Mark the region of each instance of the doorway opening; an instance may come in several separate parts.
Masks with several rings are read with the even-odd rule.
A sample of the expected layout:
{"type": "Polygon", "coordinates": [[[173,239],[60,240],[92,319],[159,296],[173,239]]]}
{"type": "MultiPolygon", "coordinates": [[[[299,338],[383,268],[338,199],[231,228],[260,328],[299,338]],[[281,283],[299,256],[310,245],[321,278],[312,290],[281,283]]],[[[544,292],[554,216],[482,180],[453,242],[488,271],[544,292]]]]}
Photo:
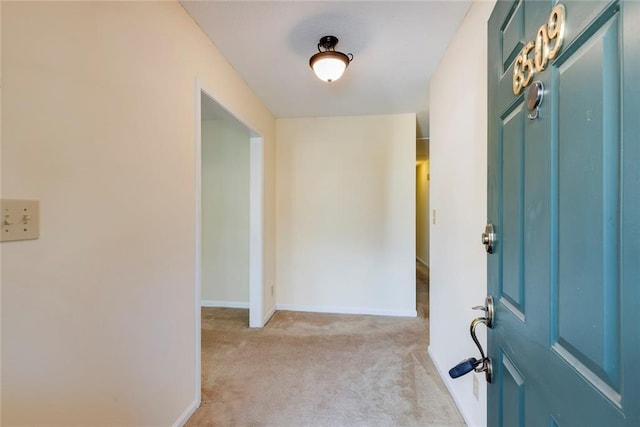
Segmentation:
{"type": "Polygon", "coordinates": [[[430,229],[429,186],[430,177],[429,168],[429,138],[417,138],[416,141],[416,310],[419,317],[427,318],[429,313],[429,234],[430,229]]]}
{"type": "Polygon", "coordinates": [[[263,268],[264,214],[264,138],[244,123],[228,110],[196,79],[195,92],[195,249],[196,254],[194,303],[195,333],[195,380],[198,407],[201,399],[201,307],[208,306],[249,308],[249,327],[260,328],[264,326],[263,309],[264,289],[263,268]]]}

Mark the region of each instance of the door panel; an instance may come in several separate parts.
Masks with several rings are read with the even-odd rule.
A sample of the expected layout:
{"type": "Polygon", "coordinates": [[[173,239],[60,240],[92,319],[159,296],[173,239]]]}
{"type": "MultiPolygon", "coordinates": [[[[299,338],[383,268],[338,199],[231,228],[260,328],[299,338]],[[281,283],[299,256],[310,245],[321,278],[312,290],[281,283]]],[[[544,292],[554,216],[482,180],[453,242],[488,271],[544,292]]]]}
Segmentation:
{"type": "Polygon", "coordinates": [[[501,368],[503,373],[500,378],[502,382],[500,385],[503,402],[501,420],[503,425],[512,426],[522,425],[524,420],[524,408],[525,394],[524,379],[512,362],[503,354],[501,354],[502,363],[501,368]]]}
{"type": "Polygon", "coordinates": [[[515,313],[524,318],[524,298],[523,257],[524,251],[523,228],[524,140],[523,104],[519,103],[515,109],[509,113],[502,123],[502,191],[503,195],[502,222],[505,237],[502,241],[503,255],[503,265],[509,267],[503,269],[502,287],[500,295],[509,302],[515,313]]]}
{"type": "Polygon", "coordinates": [[[640,123],[640,30],[640,5],[636,2],[608,2],[580,1],[564,2],[566,13],[565,39],[559,54],[533,78],[546,86],[538,118],[530,121],[525,96],[527,89],[514,96],[512,79],[514,63],[523,46],[534,39],[541,25],[547,24],[554,2],[525,1],[498,1],[489,22],[488,222],[495,224],[498,240],[493,254],[487,257],[489,294],[496,300],[495,327],[488,332],[489,355],[494,363],[495,381],[488,388],[488,425],[493,426],[640,426],[640,332],[640,123]]]}
{"type": "Polygon", "coordinates": [[[572,363],[579,360],[582,372],[589,370],[587,378],[597,377],[615,388],[619,383],[619,288],[618,271],[620,243],[618,213],[620,182],[619,108],[620,96],[618,48],[619,15],[615,14],[605,21],[594,24],[587,32],[594,35],[575,42],[575,53],[560,58],[553,74],[559,107],[555,123],[559,125],[557,146],[558,158],[556,196],[558,200],[557,249],[558,270],[557,279],[552,281],[552,304],[558,309],[552,315],[554,348],[563,350],[560,355],[570,354],[572,363]],[[603,245],[591,245],[591,241],[603,242],[603,245]]]}
{"type": "Polygon", "coordinates": [[[510,12],[501,29],[502,59],[503,71],[506,72],[523,46],[521,42],[524,38],[524,8],[519,0],[514,4],[510,12]]]}

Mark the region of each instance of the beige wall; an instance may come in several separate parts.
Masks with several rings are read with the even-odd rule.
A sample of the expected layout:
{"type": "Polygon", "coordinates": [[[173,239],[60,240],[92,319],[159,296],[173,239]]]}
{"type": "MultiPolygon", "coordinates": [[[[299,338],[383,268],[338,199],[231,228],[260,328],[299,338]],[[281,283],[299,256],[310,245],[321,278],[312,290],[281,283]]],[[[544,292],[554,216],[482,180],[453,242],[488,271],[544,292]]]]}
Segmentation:
{"type": "MultiPolygon", "coordinates": [[[[2,360],[2,321],[1,308],[3,303],[2,300],[2,270],[0,269],[0,426],[2,423],[2,360]]],[[[1,135],[3,135],[2,126],[2,102],[0,102],[0,190],[3,188],[2,179],[2,139],[1,135]]],[[[0,101],[2,100],[2,60],[1,47],[0,50],[0,101]]],[[[2,2],[0,2],[0,48],[2,45],[2,2]]],[[[2,245],[0,242],[0,267],[2,266],[2,245]]],[[[0,191],[0,196],[2,195],[0,191]]]]}
{"type": "Polygon", "coordinates": [[[203,305],[212,306],[248,307],[249,301],[249,146],[250,132],[239,124],[224,120],[203,120],[202,125],[202,277],[201,298],[203,305]]]}
{"type": "MultiPolygon", "coordinates": [[[[478,351],[469,336],[469,323],[479,314],[471,310],[471,306],[482,305],[486,294],[486,255],[479,239],[486,221],[487,143],[487,20],[494,6],[494,1],[476,1],[472,6],[439,65],[430,83],[430,125],[431,209],[436,211],[436,224],[431,224],[430,245],[430,354],[469,426],[483,426],[486,422],[486,386],[483,375],[471,374],[452,380],[446,372],[461,360],[472,356],[479,357],[478,351]],[[473,396],[472,375],[476,375],[480,383],[479,400],[473,396]],[[473,64],[471,73],[469,64],[473,64]]],[[[478,328],[483,343],[486,337],[484,329],[478,328]]]]}
{"type": "MultiPolygon", "coordinates": [[[[41,200],[41,239],[34,241],[2,243],[2,425],[172,425],[195,401],[195,297],[194,293],[195,267],[195,160],[194,153],[195,105],[194,82],[197,77],[214,94],[217,101],[265,138],[265,288],[274,282],[274,204],[275,120],[177,2],[2,2],[2,197],[41,200]]],[[[274,299],[265,293],[265,308],[273,307],[274,299]]]]}
{"type": "Polygon", "coordinates": [[[430,218],[429,209],[429,160],[424,160],[419,162],[416,168],[416,257],[425,264],[429,266],[429,222],[430,218]]]}
{"type": "Polygon", "coordinates": [[[397,115],[277,120],[277,263],[278,307],[288,309],[339,312],[415,315],[415,114],[397,115]]]}

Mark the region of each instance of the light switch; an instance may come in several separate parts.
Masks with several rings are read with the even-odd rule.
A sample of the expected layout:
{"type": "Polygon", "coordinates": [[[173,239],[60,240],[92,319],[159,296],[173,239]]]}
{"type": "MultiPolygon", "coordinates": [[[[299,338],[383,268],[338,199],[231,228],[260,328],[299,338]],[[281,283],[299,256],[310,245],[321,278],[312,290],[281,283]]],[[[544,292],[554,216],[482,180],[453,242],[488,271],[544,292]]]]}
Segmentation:
{"type": "Polygon", "coordinates": [[[39,201],[35,200],[1,199],[0,204],[2,227],[0,241],[30,240],[39,238],[39,201]]]}

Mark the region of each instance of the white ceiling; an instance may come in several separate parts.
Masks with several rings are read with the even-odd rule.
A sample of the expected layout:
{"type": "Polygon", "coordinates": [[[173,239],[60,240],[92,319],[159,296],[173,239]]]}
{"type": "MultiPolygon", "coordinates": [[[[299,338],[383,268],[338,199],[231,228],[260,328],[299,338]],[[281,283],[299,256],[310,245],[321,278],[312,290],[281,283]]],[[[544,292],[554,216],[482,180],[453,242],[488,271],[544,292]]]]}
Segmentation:
{"type": "Polygon", "coordinates": [[[428,82],[452,37],[470,6],[471,0],[449,1],[181,1],[183,6],[237,71],[277,118],[409,113],[418,113],[418,136],[428,136],[428,82]],[[330,84],[317,80],[308,64],[309,57],[317,52],[318,40],[326,34],[340,38],[336,50],[353,54],[354,59],[341,79],[330,84]]]}

